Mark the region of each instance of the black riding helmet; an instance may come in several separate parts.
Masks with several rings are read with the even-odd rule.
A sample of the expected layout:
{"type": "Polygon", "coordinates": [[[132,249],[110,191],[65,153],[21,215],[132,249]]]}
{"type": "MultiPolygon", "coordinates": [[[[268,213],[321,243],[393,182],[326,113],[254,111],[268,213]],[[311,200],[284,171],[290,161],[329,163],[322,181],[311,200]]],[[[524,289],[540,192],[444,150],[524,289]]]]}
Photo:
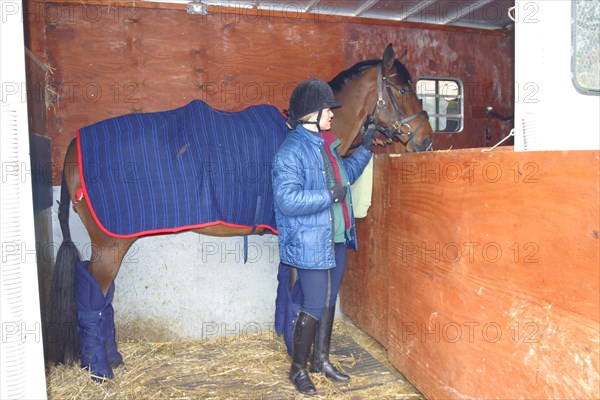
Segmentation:
{"type": "Polygon", "coordinates": [[[292,129],[302,122],[299,119],[314,112],[319,111],[319,116],[317,122],[320,118],[320,112],[324,109],[328,108],[332,109],[341,107],[341,104],[336,101],[332,90],[328,84],[316,78],[313,78],[302,82],[295,88],[291,95],[289,108],[287,112],[288,114],[287,126],[292,129]]]}

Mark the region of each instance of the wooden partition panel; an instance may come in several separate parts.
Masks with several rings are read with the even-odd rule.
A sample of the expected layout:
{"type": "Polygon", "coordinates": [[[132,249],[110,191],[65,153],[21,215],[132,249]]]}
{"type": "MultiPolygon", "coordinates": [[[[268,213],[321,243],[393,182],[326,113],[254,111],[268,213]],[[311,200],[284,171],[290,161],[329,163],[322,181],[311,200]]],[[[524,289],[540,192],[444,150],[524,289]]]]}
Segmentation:
{"type": "MultiPolygon", "coordinates": [[[[376,174],[388,174],[387,195],[375,200],[384,203],[388,266],[373,266],[359,260],[351,260],[345,288],[357,286],[353,279],[371,279],[371,267],[387,271],[386,284],[379,288],[388,292],[388,355],[393,364],[429,398],[599,398],[600,244],[599,198],[600,170],[598,151],[548,152],[504,152],[483,153],[479,150],[400,155],[377,163],[376,174]]],[[[355,315],[386,315],[385,310],[363,309],[355,315]]],[[[360,303],[364,308],[381,305],[367,301],[360,303]]],[[[363,232],[376,228],[362,227],[363,232]]],[[[374,215],[367,223],[374,223],[374,215]]]]}
{"type": "Polygon", "coordinates": [[[374,156],[374,170],[379,172],[374,174],[372,198],[377,202],[376,207],[371,207],[366,218],[356,219],[357,234],[359,249],[355,252],[350,250],[345,275],[340,292],[342,312],[353,320],[366,332],[385,346],[388,339],[388,293],[387,289],[389,280],[387,253],[388,235],[387,237],[388,204],[387,197],[389,193],[387,189],[390,175],[381,172],[388,164],[388,156],[383,154],[374,156]]]}

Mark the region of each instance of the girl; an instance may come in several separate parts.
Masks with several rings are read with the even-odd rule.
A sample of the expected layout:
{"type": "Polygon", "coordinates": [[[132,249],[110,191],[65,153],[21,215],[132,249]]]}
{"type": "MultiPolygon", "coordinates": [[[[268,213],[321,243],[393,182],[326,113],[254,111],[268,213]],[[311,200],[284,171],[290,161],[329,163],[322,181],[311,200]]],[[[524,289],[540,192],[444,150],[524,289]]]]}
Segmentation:
{"type": "Polygon", "coordinates": [[[313,342],[314,348],[310,371],[322,373],[332,381],[347,382],[350,378],[332,365],[329,360],[329,349],[337,296],[345,269],[347,247],[357,248],[350,189],[350,185],[359,177],[372,156],[372,142],[376,132],[374,126],[367,129],[363,137],[363,144],[347,159],[342,159],[337,149],[341,142],[329,131],[334,114],[332,110],[341,106],[335,99],[332,91],[327,83],[313,78],[299,84],[291,95],[287,125],[292,130],[274,156],[272,172],[280,256],[281,262],[296,269],[303,294],[303,303],[294,325],[292,349],[292,362],[289,376],[298,391],[305,394],[316,394],[316,389],[306,369],[313,342]]]}

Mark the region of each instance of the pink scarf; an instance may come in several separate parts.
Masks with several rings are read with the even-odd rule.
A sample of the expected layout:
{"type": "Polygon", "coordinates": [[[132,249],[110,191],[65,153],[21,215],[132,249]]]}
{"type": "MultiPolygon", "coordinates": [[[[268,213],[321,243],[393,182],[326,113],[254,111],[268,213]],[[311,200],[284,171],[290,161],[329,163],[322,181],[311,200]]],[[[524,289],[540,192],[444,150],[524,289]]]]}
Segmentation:
{"type": "MultiPolygon", "coordinates": [[[[340,169],[340,166],[336,158],[333,154],[331,150],[331,145],[338,139],[332,132],[328,131],[323,131],[322,138],[324,139],[325,149],[330,161],[333,170],[336,183],[342,185],[346,185],[342,180],[340,169]]],[[[346,199],[342,203],[342,207],[346,229],[350,229],[350,216],[346,199]]]]}

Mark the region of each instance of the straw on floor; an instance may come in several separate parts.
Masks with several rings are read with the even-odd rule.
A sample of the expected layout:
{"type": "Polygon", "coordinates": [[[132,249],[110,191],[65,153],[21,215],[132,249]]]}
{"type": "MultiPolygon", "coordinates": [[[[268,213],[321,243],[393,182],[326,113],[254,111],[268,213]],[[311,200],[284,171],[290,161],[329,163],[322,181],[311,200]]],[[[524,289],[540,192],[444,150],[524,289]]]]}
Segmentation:
{"type": "MultiPolygon", "coordinates": [[[[292,387],[287,375],[290,362],[282,339],[271,333],[265,333],[196,341],[157,343],[140,340],[118,343],[126,365],[115,368],[115,378],[102,384],[93,382],[86,371],[76,366],[49,366],[47,370],[48,399],[52,400],[77,399],[282,399],[304,398],[292,387]]],[[[311,374],[318,391],[318,399],[425,399],[422,395],[397,371],[386,360],[385,349],[345,318],[336,320],[334,328],[331,360],[353,377],[349,384],[339,384],[331,382],[319,374],[311,374]]]]}

